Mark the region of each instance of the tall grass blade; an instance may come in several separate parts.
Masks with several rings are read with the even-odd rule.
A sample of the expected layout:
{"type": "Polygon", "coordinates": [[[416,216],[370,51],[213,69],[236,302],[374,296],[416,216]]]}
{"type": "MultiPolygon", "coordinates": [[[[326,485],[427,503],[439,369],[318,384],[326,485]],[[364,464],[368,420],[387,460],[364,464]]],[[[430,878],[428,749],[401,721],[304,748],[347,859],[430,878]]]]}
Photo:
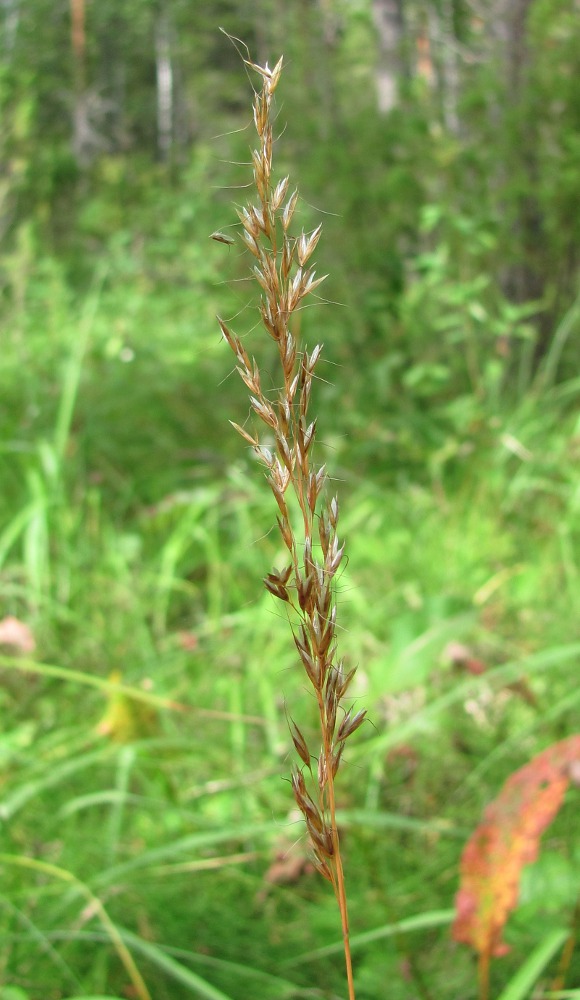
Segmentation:
{"type": "Polygon", "coordinates": [[[230,841],[234,842],[249,839],[272,835],[280,832],[280,823],[272,821],[268,823],[257,823],[240,826],[234,825],[197,833],[145,851],[125,862],[109,868],[96,877],[93,884],[98,885],[105,885],[134,871],[139,871],[160,862],[178,857],[186,851],[189,855],[193,851],[230,841]]]}
{"type": "Polygon", "coordinates": [[[93,325],[98,309],[102,289],[109,265],[103,264],[96,270],[89,295],[85,302],[80,321],[74,333],[74,340],[68,362],[65,369],[54,434],[54,448],[60,468],[65,455],[79,387],[83,363],[93,325]]]}
{"type": "Polygon", "coordinates": [[[530,995],[530,992],[541,974],[559,949],[564,945],[569,935],[569,930],[563,929],[554,929],[541,941],[500,994],[497,1000],[523,1000],[530,995]]]}
{"type": "Polygon", "coordinates": [[[24,673],[31,673],[50,678],[55,678],[72,683],[93,687],[107,694],[120,694],[139,702],[159,708],[181,711],[186,711],[186,706],[166,698],[124,683],[76,670],[39,662],[23,658],[0,655],[0,668],[14,670],[24,673]]]}
{"type": "Polygon", "coordinates": [[[214,986],[169,955],[158,946],[126,930],[122,930],[121,935],[134,951],[138,951],[154,965],[166,972],[171,979],[184,985],[196,996],[206,1000],[235,1000],[231,996],[214,986]]]}
{"type": "Polygon", "coordinates": [[[560,322],[553,335],[548,352],[542,362],[532,386],[532,392],[539,394],[553,384],[564,347],[567,341],[580,321],[580,292],[572,305],[560,322]]]}
{"type": "MultiPolygon", "coordinates": [[[[384,752],[388,748],[415,734],[428,729],[430,725],[444,710],[473,695],[478,686],[478,681],[474,678],[458,684],[448,692],[432,701],[411,718],[391,727],[386,732],[363,743],[354,745],[349,752],[349,761],[384,752]]],[[[521,678],[550,669],[558,669],[569,665],[570,661],[580,659],[580,643],[576,642],[531,654],[486,671],[479,683],[487,685],[507,685],[521,678]]]]}
{"type": "MultiPolygon", "coordinates": [[[[451,924],[455,916],[455,911],[451,909],[429,911],[364,933],[351,936],[351,949],[361,948],[373,942],[398,935],[451,924]]],[[[284,962],[282,967],[287,968],[339,954],[343,951],[343,942],[339,942],[296,956],[284,962]]]]}
{"type": "Polygon", "coordinates": [[[0,864],[19,867],[40,873],[61,881],[71,886],[86,900],[90,909],[100,922],[117,954],[131,982],[138,1000],[153,1000],[144,980],[116,926],[109,916],[101,901],[93,893],[88,886],[75,876],[72,872],[50,863],[18,855],[0,854],[0,864]]]}
{"type": "MultiPolygon", "coordinates": [[[[69,982],[72,988],[77,989],[83,985],[67,962],[61,956],[54,946],[46,933],[37,927],[30,917],[8,899],[0,896],[0,905],[14,916],[15,920],[25,928],[28,936],[49,959],[58,971],[62,982],[69,982]]],[[[0,991],[0,1000],[5,1000],[3,995],[0,991]]]]}
{"type": "Polygon", "coordinates": [[[19,511],[6,526],[0,536],[0,568],[2,567],[9,552],[18,539],[26,530],[28,526],[38,515],[43,508],[43,501],[37,498],[35,498],[19,511]]]}

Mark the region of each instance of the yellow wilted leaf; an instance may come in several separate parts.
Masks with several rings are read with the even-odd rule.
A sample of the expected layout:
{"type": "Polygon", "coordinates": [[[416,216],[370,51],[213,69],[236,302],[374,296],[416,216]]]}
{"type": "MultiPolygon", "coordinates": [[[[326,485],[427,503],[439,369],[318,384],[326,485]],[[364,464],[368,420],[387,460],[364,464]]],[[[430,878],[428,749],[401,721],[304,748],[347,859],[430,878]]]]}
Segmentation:
{"type": "MultiPolygon", "coordinates": [[[[153,707],[130,697],[123,690],[113,691],[108,694],[106,709],[96,728],[98,733],[118,743],[126,743],[150,735],[154,731],[157,719],[157,713],[153,707]]],[[[120,671],[113,671],[108,679],[114,683],[120,684],[122,679],[120,671]]]]}

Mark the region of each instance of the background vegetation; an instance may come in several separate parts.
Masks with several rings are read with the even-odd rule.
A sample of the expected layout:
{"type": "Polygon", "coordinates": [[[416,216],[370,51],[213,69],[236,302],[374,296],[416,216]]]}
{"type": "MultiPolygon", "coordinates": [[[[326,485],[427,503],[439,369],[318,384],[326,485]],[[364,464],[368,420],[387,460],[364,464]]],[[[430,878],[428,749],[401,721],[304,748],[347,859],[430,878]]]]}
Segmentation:
{"type": "MultiPolygon", "coordinates": [[[[0,6],[0,287],[3,334],[0,361],[1,897],[1,1000],[50,1000],[95,996],[143,997],[124,951],[127,947],[155,1000],[196,996],[225,1000],[345,996],[337,919],[327,888],[308,868],[302,825],[292,812],[285,702],[315,723],[286,627],[259,581],[278,555],[272,505],[259,468],[228,426],[248,410],[214,319],[217,310],[252,340],[254,302],[241,253],[207,240],[213,229],[228,232],[249,179],[247,130],[251,95],[238,55],[217,26],[245,40],[258,60],[286,58],[277,157],[301,189],[300,223],[325,226],[316,259],[328,301],[303,312],[302,335],[308,343],[324,340],[327,376],[315,398],[321,447],[340,494],[349,561],[339,583],[343,650],[358,670],[356,695],[373,720],[352,741],[339,789],[359,1000],[471,999],[477,992],[473,957],[449,934],[461,847],[507,776],[546,746],[578,730],[579,477],[579,256],[580,51],[577,0],[374,0],[153,1],[12,0],[0,6]]],[[[569,927],[580,885],[577,788],[544,838],[541,858],[525,872],[519,908],[506,932],[513,949],[491,969],[497,996],[549,931],[569,927]]],[[[548,996],[554,967],[544,970],[535,997],[548,996]]],[[[566,986],[580,988],[578,956],[571,965],[566,986]]]]}

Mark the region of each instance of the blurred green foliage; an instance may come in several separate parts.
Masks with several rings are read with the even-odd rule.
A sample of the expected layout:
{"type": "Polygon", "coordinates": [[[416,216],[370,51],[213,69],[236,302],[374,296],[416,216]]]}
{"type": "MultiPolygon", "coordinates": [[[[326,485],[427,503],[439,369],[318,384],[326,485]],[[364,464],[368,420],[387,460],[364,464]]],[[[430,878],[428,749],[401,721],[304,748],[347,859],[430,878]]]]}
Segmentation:
{"type": "MultiPolygon", "coordinates": [[[[241,251],[208,241],[212,230],[234,231],[231,201],[247,197],[249,91],[237,52],[217,26],[246,41],[257,58],[287,57],[279,116],[278,167],[301,187],[300,225],[325,224],[316,259],[327,300],[303,312],[301,334],[309,345],[323,340],[326,366],[315,396],[321,448],[340,495],[349,561],[339,584],[345,656],[359,667],[357,695],[372,717],[344,771],[341,794],[359,1000],[377,1000],[388,980],[391,999],[476,996],[472,958],[448,934],[461,846],[507,775],[540,749],[577,729],[580,577],[578,363],[579,30],[574,2],[532,0],[518,36],[507,12],[503,42],[494,35],[500,4],[478,19],[468,3],[412,2],[406,8],[398,104],[385,116],[376,108],[377,39],[369,1],[297,4],[129,0],[86,5],[84,50],[71,48],[68,6],[33,0],[3,7],[0,28],[0,305],[3,331],[0,363],[0,615],[28,624],[37,646],[31,654],[0,646],[1,1000],[49,1000],[137,995],[90,894],[101,901],[157,1000],[192,996],[271,1000],[344,995],[340,957],[321,951],[339,937],[333,900],[307,869],[287,884],[267,881],[271,863],[304,835],[291,812],[286,709],[313,725],[312,707],[297,672],[286,623],[277,619],[259,581],[281,554],[271,528],[274,514],[257,465],[228,427],[228,418],[243,423],[249,405],[231,372],[213,316],[225,314],[277,378],[253,331],[256,300],[241,251]],[[165,39],[172,57],[174,113],[170,148],[160,149],[157,110],[159,61],[165,39]],[[418,72],[417,46],[429,37],[431,78],[418,72]],[[135,690],[165,703],[131,709],[135,690]],[[446,9],[453,9],[453,38],[442,37],[446,9]],[[445,69],[453,51],[458,59],[455,86],[445,69]]],[[[568,926],[578,882],[577,790],[573,792],[522,887],[522,905],[508,933],[514,951],[492,970],[497,991],[506,986],[547,926],[568,926]]],[[[580,983],[578,956],[573,958],[567,985],[580,983]]]]}

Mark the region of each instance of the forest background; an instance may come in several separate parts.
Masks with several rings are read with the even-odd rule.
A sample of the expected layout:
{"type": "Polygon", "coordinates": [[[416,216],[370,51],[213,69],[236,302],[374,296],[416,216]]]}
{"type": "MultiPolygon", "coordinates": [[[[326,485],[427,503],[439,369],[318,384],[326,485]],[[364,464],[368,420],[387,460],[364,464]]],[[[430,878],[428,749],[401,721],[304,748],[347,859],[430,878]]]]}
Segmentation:
{"type": "MultiPolygon", "coordinates": [[[[291,804],[286,705],[306,720],[312,711],[287,627],[260,581],[278,557],[272,505],[260,468],[227,423],[244,423],[248,406],[214,319],[218,311],[252,342],[257,315],[242,249],[209,241],[213,230],[236,236],[236,212],[250,180],[251,88],[238,54],[219,27],[247,43],[256,61],[286,59],[278,110],[277,166],[300,187],[299,222],[307,231],[324,222],[316,268],[328,275],[322,299],[302,314],[301,335],[308,344],[324,341],[325,368],[315,398],[321,452],[340,496],[348,560],[338,585],[343,652],[358,669],[354,703],[368,707],[370,721],[350,743],[339,794],[359,1000],[476,997],[475,958],[450,935],[462,847],[508,776],[548,746],[578,731],[579,508],[580,12],[577,0],[162,0],[2,0],[0,7],[0,269],[2,325],[0,360],[0,490],[1,794],[0,995],[3,1000],[51,1000],[93,996],[141,997],[138,975],[156,1000],[194,996],[231,1000],[345,996],[337,916],[324,884],[309,867],[307,845],[291,804]]],[[[572,789],[534,864],[523,871],[518,907],[505,930],[511,952],[492,964],[493,995],[529,996],[516,974],[551,932],[570,928],[580,888],[577,790],[572,789]]],[[[569,955],[565,986],[554,987],[558,957],[537,965],[534,997],[578,997],[580,958],[569,955]]]]}

